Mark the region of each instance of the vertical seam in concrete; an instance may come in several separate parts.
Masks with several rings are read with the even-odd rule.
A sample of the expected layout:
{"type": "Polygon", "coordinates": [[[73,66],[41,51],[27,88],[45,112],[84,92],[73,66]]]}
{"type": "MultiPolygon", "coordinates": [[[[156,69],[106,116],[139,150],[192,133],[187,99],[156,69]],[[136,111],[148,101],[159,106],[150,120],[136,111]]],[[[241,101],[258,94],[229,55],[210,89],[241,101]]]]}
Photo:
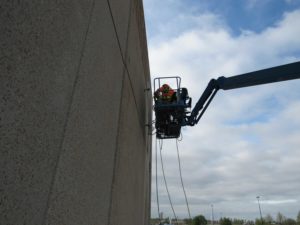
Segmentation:
{"type": "MultiPolygon", "coordinates": [[[[139,36],[141,49],[142,49],[146,52],[143,54],[142,52],[142,59],[144,71],[145,72],[146,68],[149,72],[149,75],[147,72],[147,76],[148,74],[150,79],[150,70],[149,61],[148,50],[147,39],[147,35],[145,19],[141,22],[143,23],[138,24],[138,26],[142,25],[143,26],[138,29],[139,31],[139,36]],[[146,59],[144,60],[143,56],[146,56],[146,59]],[[146,62],[146,66],[145,64],[146,62]]],[[[144,10],[143,1],[141,1],[135,0],[137,10],[141,10],[140,15],[136,14],[137,20],[140,21],[139,19],[140,17],[145,18],[144,14],[144,10]]],[[[144,75],[145,82],[147,85],[147,79],[144,75]]],[[[151,83],[151,78],[150,80],[150,85],[151,83]]]]}
{"type": "Polygon", "coordinates": [[[144,80],[147,87],[147,79],[145,75],[149,75],[149,79],[150,77],[149,57],[148,54],[147,35],[146,28],[144,12],[144,8],[143,1],[138,0],[134,0],[135,4],[136,18],[138,22],[137,24],[138,26],[139,40],[141,41],[139,42],[141,51],[141,55],[144,74],[144,80]],[[143,56],[146,56],[146,60],[144,60],[143,56]],[[145,68],[145,64],[146,62],[146,66],[145,68]],[[147,72],[148,70],[149,72],[149,73],[147,72]],[[141,21],[142,19],[142,23],[141,21]]]}
{"type": "Polygon", "coordinates": [[[115,184],[116,174],[117,161],[119,146],[119,142],[120,126],[122,106],[123,101],[122,94],[124,89],[125,73],[126,73],[125,69],[123,69],[122,80],[121,97],[120,96],[119,111],[118,126],[116,138],[116,144],[114,156],[113,166],[113,170],[112,174],[113,174],[112,178],[110,194],[109,200],[108,217],[108,224],[111,224],[112,208],[113,196],[113,192],[115,184]]]}
{"type": "MultiPolygon", "coordinates": [[[[122,85],[120,98],[118,120],[118,126],[116,138],[116,145],[114,157],[113,175],[112,179],[110,197],[109,203],[108,218],[108,225],[112,224],[111,218],[112,220],[112,213],[113,197],[113,193],[116,177],[116,170],[118,159],[119,142],[120,128],[121,115],[122,111],[123,97],[123,93],[125,81],[126,67],[125,65],[124,65],[122,77],[122,85]]],[[[129,15],[127,27],[126,43],[125,58],[127,54],[128,43],[131,15],[130,11],[131,11],[132,0],[130,0],[129,11],[129,15]]],[[[115,31],[116,32],[116,29],[111,9],[110,5],[108,0],[108,6],[111,14],[111,18],[114,25],[115,31]]],[[[119,48],[122,59],[123,60],[122,50],[120,44],[117,33],[116,33],[116,37],[119,45],[119,48]]]]}
{"type": "Polygon", "coordinates": [[[87,28],[85,34],[83,41],[83,45],[81,51],[78,66],[73,84],[69,105],[67,109],[66,118],[63,128],[61,141],[59,145],[59,153],[57,157],[53,175],[51,180],[47,201],[45,211],[44,210],[43,223],[41,224],[45,225],[47,220],[47,215],[49,208],[50,204],[50,200],[53,193],[53,189],[55,181],[55,178],[57,174],[59,162],[61,157],[61,155],[63,152],[63,145],[65,137],[67,126],[69,122],[70,112],[71,114],[71,109],[74,98],[75,92],[78,82],[79,78],[79,74],[82,63],[84,52],[86,46],[87,38],[90,28],[91,21],[95,5],[95,0],[93,0],[89,15],[87,28]]]}
{"type": "MultiPolygon", "coordinates": [[[[111,16],[112,21],[113,23],[114,29],[116,36],[122,60],[122,61],[127,73],[126,73],[129,80],[130,86],[131,87],[134,98],[134,100],[138,116],[140,125],[142,129],[144,129],[144,125],[146,125],[142,123],[141,118],[139,114],[137,101],[136,98],[134,91],[132,80],[126,63],[124,56],[122,52],[121,44],[120,41],[117,30],[115,22],[112,11],[111,6],[109,0],[107,0],[108,5],[111,16]]],[[[132,5],[130,1],[130,9],[132,5]]],[[[129,32],[128,30],[127,34],[127,36],[129,32]]],[[[129,22],[130,24],[130,19],[129,22]]]]}

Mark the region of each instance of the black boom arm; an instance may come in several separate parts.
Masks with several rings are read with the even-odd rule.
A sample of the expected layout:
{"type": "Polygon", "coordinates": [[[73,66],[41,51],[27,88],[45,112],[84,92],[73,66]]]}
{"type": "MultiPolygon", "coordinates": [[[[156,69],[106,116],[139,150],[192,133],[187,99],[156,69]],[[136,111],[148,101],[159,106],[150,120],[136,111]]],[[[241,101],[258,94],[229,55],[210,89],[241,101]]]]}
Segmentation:
{"type": "Polygon", "coordinates": [[[246,87],[264,84],[285,81],[300,78],[300,62],[293,63],[252,72],[234,76],[226,78],[227,77],[219,77],[217,80],[213,79],[211,80],[203,93],[193,109],[190,116],[187,119],[186,124],[192,126],[198,123],[204,113],[215,95],[219,89],[227,90],[246,87]]]}

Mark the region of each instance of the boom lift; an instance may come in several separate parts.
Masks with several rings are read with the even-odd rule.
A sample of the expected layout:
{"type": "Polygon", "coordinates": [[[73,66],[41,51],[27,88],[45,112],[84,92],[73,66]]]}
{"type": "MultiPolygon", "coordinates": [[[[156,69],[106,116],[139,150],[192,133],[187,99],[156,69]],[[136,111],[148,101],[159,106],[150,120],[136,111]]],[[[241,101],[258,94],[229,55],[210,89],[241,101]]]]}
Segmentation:
{"type": "Polygon", "coordinates": [[[274,67],[257,71],[229,77],[222,76],[216,79],[211,79],[206,88],[193,109],[190,112],[191,104],[191,99],[188,95],[188,89],[180,87],[181,79],[180,77],[163,77],[154,79],[154,90],[157,83],[160,88],[161,81],[165,79],[176,79],[177,86],[175,90],[176,98],[173,102],[166,102],[156,99],[155,102],[154,108],[156,119],[155,125],[156,131],[156,136],[158,139],[175,138],[180,137],[181,127],[186,126],[195,126],[199,121],[219,89],[228,90],[277,82],[291,80],[300,78],[300,62],[296,62],[290,64],[274,67]]]}

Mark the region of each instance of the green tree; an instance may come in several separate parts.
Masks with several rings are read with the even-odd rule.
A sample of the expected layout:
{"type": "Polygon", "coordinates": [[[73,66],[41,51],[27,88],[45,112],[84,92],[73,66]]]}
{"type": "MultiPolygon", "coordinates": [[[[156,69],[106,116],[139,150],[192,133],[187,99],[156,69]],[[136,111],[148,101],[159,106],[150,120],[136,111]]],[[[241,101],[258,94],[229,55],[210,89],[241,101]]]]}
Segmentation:
{"type": "Polygon", "coordinates": [[[281,225],[281,223],[282,225],[285,219],[285,216],[279,212],[277,213],[276,222],[281,225]]]}
{"type": "Polygon", "coordinates": [[[235,219],[237,218],[233,219],[232,224],[233,225],[242,225],[246,222],[245,221],[241,219],[235,219]]]}
{"type": "Polygon", "coordinates": [[[283,225],[296,225],[296,223],[297,225],[296,220],[289,218],[288,218],[283,221],[283,225]]]}
{"type": "Polygon", "coordinates": [[[190,225],[192,225],[192,221],[194,220],[187,218],[184,219],[185,224],[190,225]]]}
{"type": "Polygon", "coordinates": [[[264,217],[264,221],[267,223],[265,224],[272,224],[273,220],[272,216],[269,214],[267,214],[265,218],[264,217]]]}
{"type": "Polygon", "coordinates": [[[221,218],[220,221],[220,225],[232,225],[232,221],[228,218],[224,217],[225,218],[221,218]]]}
{"type": "Polygon", "coordinates": [[[247,222],[246,220],[244,224],[247,225],[255,225],[254,221],[250,220],[247,220],[247,222]]]}
{"type": "Polygon", "coordinates": [[[207,222],[206,218],[202,215],[199,215],[193,218],[193,225],[206,225],[207,223],[207,222]]]}
{"type": "Polygon", "coordinates": [[[265,225],[264,222],[265,221],[257,218],[255,221],[255,225],[265,225]]]}
{"type": "Polygon", "coordinates": [[[170,219],[169,218],[168,216],[167,218],[163,219],[162,224],[169,224],[170,219]]]}
{"type": "Polygon", "coordinates": [[[297,215],[297,221],[296,219],[297,225],[300,225],[300,210],[297,215]]]}

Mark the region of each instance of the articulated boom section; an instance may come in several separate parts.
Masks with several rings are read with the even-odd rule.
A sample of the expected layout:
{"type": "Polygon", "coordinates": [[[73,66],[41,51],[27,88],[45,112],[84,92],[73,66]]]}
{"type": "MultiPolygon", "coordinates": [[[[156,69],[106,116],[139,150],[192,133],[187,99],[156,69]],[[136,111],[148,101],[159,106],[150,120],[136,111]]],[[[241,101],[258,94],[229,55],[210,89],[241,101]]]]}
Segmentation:
{"type": "Polygon", "coordinates": [[[219,89],[227,90],[265,84],[290,80],[296,79],[300,79],[300,62],[293,63],[275,67],[257,71],[239,75],[226,78],[222,76],[217,79],[213,79],[211,80],[191,112],[190,113],[187,109],[191,107],[191,99],[188,95],[188,92],[186,88],[180,88],[181,77],[163,77],[154,79],[154,89],[156,80],[160,86],[161,79],[176,79],[177,89],[175,89],[175,95],[172,101],[166,101],[155,97],[155,104],[154,108],[156,117],[156,121],[155,125],[156,129],[156,136],[161,139],[168,138],[178,138],[180,135],[181,127],[186,125],[193,126],[197,124],[206,110],[212,100],[219,89]]]}

